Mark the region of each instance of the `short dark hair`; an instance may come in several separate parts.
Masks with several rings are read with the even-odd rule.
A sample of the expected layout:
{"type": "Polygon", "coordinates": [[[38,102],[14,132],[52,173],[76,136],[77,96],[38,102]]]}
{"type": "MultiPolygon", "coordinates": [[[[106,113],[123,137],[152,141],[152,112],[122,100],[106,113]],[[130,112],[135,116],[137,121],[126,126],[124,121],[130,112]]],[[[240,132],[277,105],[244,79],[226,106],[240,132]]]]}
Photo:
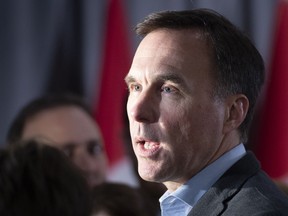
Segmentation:
{"type": "Polygon", "coordinates": [[[262,57],[248,37],[229,21],[224,17],[214,11],[207,9],[193,9],[195,10],[179,11],[166,11],[155,13],[153,13],[145,18],[144,21],[138,24],[135,29],[137,34],[144,37],[151,32],[158,29],[171,29],[175,30],[192,29],[197,29],[208,42],[212,49],[214,61],[216,64],[215,76],[216,80],[213,96],[220,98],[222,98],[232,94],[242,94],[246,95],[249,101],[249,109],[245,119],[239,128],[242,141],[247,141],[248,132],[252,120],[257,98],[261,90],[264,80],[265,73],[264,64],[262,57]]]}
{"type": "Polygon", "coordinates": [[[49,216],[53,215],[78,216],[80,215],[87,216],[91,214],[92,205],[90,192],[86,181],[79,171],[62,152],[52,147],[40,143],[34,140],[30,140],[18,145],[13,145],[6,149],[0,149],[0,215],[29,216],[49,216]]]}
{"type": "Polygon", "coordinates": [[[60,107],[72,106],[77,107],[84,111],[86,113],[93,118],[92,112],[89,107],[82,98],[75,95],[67,94],[63,94],[59,95],[58,94],[54,95],[45,95],[41,97],[37,98],[33,100],[23,107],[12,122],[6,137],[6,141],[10,144],[17,144],[21,139],[27,121],[36,115],[43,111],[60,107]]]}

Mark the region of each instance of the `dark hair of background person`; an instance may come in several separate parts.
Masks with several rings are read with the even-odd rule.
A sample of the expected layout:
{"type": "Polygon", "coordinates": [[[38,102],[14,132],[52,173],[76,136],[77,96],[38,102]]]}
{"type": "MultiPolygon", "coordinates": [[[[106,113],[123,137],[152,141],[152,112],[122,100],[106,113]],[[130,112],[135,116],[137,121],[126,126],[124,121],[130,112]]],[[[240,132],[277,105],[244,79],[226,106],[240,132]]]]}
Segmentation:
{"type": "Polygon", "coordinates": [[[252,119],[257,99],[264,81],[264,63],[262,57],[253,44],[251,44],[250,39],[228,21],[221,15],[214,11],[201,9],[202,10],[193,10],[193,14],[188,11],[167,11],[158,13],[154,13],[148,16],[144,20],[136,26],[135,30],[138,35],[144,37],[149,33],[158,29],[173,29],[177,30],[190,29],[198,29],[202,37],[206,39],[213,51],[215,66],[215,73],[216,84],[214,88],[214,93],[212,96],[220,99],[231,94],[242,94],[246,95],[249,101],[249,108],[247,116],[239,128],[242,142],[246,142],[248,137],[249,129],[252,119]],[[217,13],[217,17],[213,15],[217,13]],[[178,16],[178,20],[174,18],[178,16]]]}
{"type": "Polygon", "coordinates": [[[119,183],[106,182],[100,185],[95,186],[92,191],[93,209],[93,214],[104,212],[111,216],[152,216],[146,211],[150,210],[145,208],[144,202],[143,198],[137,189],[132,187],[125,184],[119,183]]]}
{"type": "Polygon", "coordinates": [[[25,127],[25,125],[28,120],[44,110],[66,106],[74,106],[78,107],[86,113],[93,118],[92,112],[91,111],[88,105],[80,98],[76,96],[71,94],[53,95],[51,95],[53,94],[38,98],[33,101],[24,107],[17,115],[12,122],[7,134],[6,140],[8,144],[10,143],[14,144],[21,140],[22,134],[25,127]]]}
{"type": "Polygon", "coordinates": [[[0,215],[3,216],[74,216],[86,216],[91,215],[92,204],[89,190],[85,180],[78,170],[62,152],[52,147],[41,144],[35,140],[31,140],[17,145],[9,146],[9,148],[0,150],[0,215]]]}

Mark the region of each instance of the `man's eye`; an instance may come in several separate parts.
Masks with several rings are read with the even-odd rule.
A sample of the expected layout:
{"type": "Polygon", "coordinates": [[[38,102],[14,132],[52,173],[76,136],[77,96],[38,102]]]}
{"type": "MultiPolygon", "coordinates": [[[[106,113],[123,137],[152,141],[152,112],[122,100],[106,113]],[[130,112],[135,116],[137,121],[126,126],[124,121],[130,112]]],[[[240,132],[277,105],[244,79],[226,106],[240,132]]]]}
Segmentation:
{"type": "Polygon", "coordinates": [[[167,86],[163,86],[165,87],[162,87],[162,91],[165,93],[171,93],[175,91],[172,87],[167,86]]]}
{"type": "Polygon", "coordinates": [[[132,91],[140,91],[141,90],[141,86],[138,84],[132,84],[129,86],[129,90],[132,91]]]}
{"type": "Polygon", "coordinates": [[[101,144],[98,141],[94,140],[93,141],[89,141],[87,147],[87,151],[91,156],[95,156],[99,155],[103,152],[103,148],[101,144]]]}

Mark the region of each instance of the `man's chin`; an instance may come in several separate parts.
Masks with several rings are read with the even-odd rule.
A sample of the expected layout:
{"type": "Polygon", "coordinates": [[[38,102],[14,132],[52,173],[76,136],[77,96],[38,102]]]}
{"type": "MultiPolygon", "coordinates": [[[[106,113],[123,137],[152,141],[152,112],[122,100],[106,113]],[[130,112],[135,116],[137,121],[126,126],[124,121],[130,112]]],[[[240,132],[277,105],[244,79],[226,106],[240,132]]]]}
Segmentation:
{"type": "Polygon", "coordinates": [[[151,182],[159,182],[156,174],[151,171],[150,172],[146,170],[145,171],[139,170],[138,171],[140,176],[143,180],[151,182]]]}

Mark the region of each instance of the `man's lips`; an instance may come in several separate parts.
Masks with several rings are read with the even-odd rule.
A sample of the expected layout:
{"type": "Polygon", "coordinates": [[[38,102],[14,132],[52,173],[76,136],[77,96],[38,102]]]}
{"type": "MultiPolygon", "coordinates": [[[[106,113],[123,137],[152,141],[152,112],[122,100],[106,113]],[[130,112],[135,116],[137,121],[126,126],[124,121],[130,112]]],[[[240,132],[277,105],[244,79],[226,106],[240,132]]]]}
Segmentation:
{"type": "Polygon", "coordinates": [[[160,147],[160,143],[158,142],[148,140],[144,139],[139,139],[136,141],[135,152],[136,154],[141,157],[151,157],[156,155],[161,148],[160,147]]]}

